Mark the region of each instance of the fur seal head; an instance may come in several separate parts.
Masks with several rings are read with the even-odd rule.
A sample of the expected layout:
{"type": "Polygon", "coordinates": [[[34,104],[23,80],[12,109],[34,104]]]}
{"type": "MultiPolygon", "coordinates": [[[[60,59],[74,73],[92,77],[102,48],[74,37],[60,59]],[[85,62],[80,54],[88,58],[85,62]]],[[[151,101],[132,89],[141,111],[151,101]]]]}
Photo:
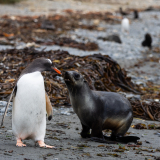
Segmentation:
{"type": "Polygon", "coordinates": [[[71,86],[78,87],[82,87],[86,81],[85,80],[83,76],[79,73],[75,71],[66,71],[64,75],[64,79],[68,89],[71,90],[69,89],[74,88],[71,86]]]}

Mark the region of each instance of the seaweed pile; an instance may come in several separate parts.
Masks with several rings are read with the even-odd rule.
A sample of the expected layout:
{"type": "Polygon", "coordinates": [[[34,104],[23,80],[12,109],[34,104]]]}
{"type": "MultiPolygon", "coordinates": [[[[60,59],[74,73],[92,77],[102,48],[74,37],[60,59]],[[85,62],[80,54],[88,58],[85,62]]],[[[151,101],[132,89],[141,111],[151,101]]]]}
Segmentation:
{"type": "Polygon", "coordinates": [[[129,99],[129,101],[130,101],[133,108],[133,112],[135,116],[136,114],[136,118],[137,117],[145,119],[152,120],[160,121],[160,103],[158,102],[151,102],[149,103],[143,102],[139,100],[135,100],[129,99]]]}
{"type": "Polygon", "coordinates": [[[119,23],[121,18],[121,17],[114,16],[113,14],[108,12],[104,13],[96,12],[91,12],[83,14],[84,13],[78,12],[74,12],[71,10],[65,10],[66,14],[64,15],[56,15],[45,17],[47,16],[36,16],[32,17],[24,16],[5,16],[1,17],[0,22],[0,44],[7,45],[13,45],[13,46],[19,42],[23,42],[27,43],[30,42],[34,42],[38,44],[52,45],[57,44],[57,45],[70,47],[77,48],[83,50],[95,50],[99,49],[97,43],[89,41],[85,43],[79,42],[65,35],[68,31],[73,31],[78,28],[92,30],[104,30],[103,28],[99,27],[99,25],[100,21],[104,21],[108,23],[119,23]],[[85,24],[83,21],[90,21],[88,22],[90,24],[85,24]],[[91,24],[90,20],[91,21],[93,21],[91,24]]]}
{"type": "MultiPolygon", "coordinates": [[[[67,51],[62,51],[58,50],[54,51],[39,51],[32,48],[26,48],[20,50],[14,49],[1,51],[0,56],[2,60],[1,63],[1,70],[0,74],[1,74],[0,80],[1,86],[1,90],[0,94],[4,96],[5,95],[10,93],[13,87],[16,80],[19,76],[22,70],[34,59],[38,57],[46,57],[51,59],[58,69],[59,69],[63,72],[67,70],[77,70],[83,74],[88,82],[90,87],[95,90],[112,91],[130,91],[138,94],[138,87],[131,82],[131,78],[127,76],[126,71],[119,66],[119,64],[108,56],[102,56],[101,54],[97,54],[90,56],[86,56],[82,57],[70,55],[67,51]]],[[[56,79],[56,75],[52,74],[44,73],[46,79],[45,84],[46,82],[46,88],[49,93],[53,99],[51,97],[52,103],[56,99],[58,99],[54,97],[61,97],[60,99],[65,96],[66,99],[66,95],[64,93],[60,93],[63,91],[64,85],[61,81],[56,79]]]]}
{"type": "MultiPolygon", "coordinates": [[[[131,80],[131,78],[127,76],[127,73],[124,68],[123,70],[117,62],[112,59],[107,55],[96,54],[82,57],[70,55],[67,51],[59,50],[44,51],[44,50],[39,51],[32,48],[19,49],[21,50],[13,49],[0,51],[0,57],[1,61],[0,66],[0,100],[7,100],[20,74],[25,67],[34,59],[39,57],[43,57],[50,58],[58,69],[63,73],[68,70],[78,70],[82,74],[83,74],[89,85],[91,89],[96,90],[118,92],[131,92],[135,94],[143,94],[143,100],[152,94],[146,95],[150,92],[149,90],[143,91],[142,86],[135,85],[131,80]]],[[[43,74],[45,78],[45,84],[46,90],[51,99],[52,105],[56,107],[64,105],[70,105],[67,89],[62,77],[59,77],[56,73],[52,73],[44,72],[43,74]]],[[[132,105],[134,114],[137,117],[148,119],[156,120],[160,121],[160,107],[159,103],[154,102],[154,103],[141,102],[141,101],[134,99],[129,99],[132,105]]]]}

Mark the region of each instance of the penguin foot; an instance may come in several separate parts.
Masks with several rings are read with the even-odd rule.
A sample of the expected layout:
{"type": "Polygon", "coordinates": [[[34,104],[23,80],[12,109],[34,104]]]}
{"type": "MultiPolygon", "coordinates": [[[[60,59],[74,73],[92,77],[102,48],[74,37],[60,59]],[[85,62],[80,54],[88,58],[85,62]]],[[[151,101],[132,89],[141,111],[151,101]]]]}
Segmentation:
{"type": "Polygon", "coordinates": [[[39,142],[38,140],[39,147],[46,148],[56,148],[54,146],[46,145],[41,139],[39,142]]]}
{"type": "Polygon", "coordinates": [[[19,147],[26,147],[26,145],[22,143],[24,142],[21,141],[21,139],[17,139],[17,141],[16,146],[19,147]]]}

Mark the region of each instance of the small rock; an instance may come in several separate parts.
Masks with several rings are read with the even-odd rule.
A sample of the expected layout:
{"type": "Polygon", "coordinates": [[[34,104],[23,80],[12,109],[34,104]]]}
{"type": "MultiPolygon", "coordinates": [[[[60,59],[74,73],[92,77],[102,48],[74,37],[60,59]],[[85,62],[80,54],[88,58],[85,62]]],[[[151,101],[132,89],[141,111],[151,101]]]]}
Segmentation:
{"type": "Polygon", "coordinates": [[[151,49],[152,47],[152,38],[150,34],[148,32],[146,35],[145,33],[145,38],[143,42],[142,41],[142,46],[145,47],[147,47],[151,49]]]}
{"type": "MultiPolygon", "coordinates": [[[[0,108],[0,113],[4,113],[5,112],[5,108],[7,104],[7,102],[5,101],[0,101],[0,106],[1,110],[0,108]],[[3,107],[3,108],[2,109],[2,107],[3,107]]],[[[13,111],[12,110],[12,103],[11,101],[8,109],[7,112],[13,111]]]]}
{"type": "Polygon", "coordinates": [[[0,107],[4,107],[8,104],[7,103],[6,101],[0,101],[0,107]]]}
{"type": "Polygon", "coordinates": [[[98,39],[100,39],[104,41],[110,41],[118,43],[122,43],[121,39],[120,39],[119,35],[115,34],[111,35],[107,36],[109,37],[98,37],[98,39]]]}

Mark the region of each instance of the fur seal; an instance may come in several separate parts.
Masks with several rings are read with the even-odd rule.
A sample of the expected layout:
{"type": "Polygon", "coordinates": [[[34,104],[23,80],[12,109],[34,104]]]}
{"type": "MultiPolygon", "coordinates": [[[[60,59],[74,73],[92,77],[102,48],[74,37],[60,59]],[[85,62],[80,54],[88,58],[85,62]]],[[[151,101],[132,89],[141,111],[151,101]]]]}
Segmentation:
{"type": "MultiPolygon", "coordinates": [[[[12,121],[12,130],[17,140],[17,142],[16,146],[20,147],[27,146],[21,142],[23,141],[21,140],[28,139],[32,139],[38,143],[40,147],[53,148],[55,147],[53,146],[45,145],[44,140],[46,128],[46,112],[47,110],[48,119],[51,120],[52,116],[52,107],[48,96],[45,92],[44,81],[43,77],[41,74],[42,71],[53,71],[59,73],[57,74],[61,74],[61,72],[57,69],[53,67],[52,68],[53,64],[50,59],[42,58],[37,58],[28,66],[23,70],[15,86],[10,99],[10,101],[13,95],[13,100],[12,121]]],[[[10,102],[9,100],[8,105],[10,102]]],[[[7,106],[6,109],[7,111],[7,106]]],[[[2,123],[3,125],[3,120],[2,123]]]]}
{"type": "Polygon", "coordinates": [[[92,137],[92,140],[96,140],[95,141],[99,140],[99,142],[109,142],[105,140],[103,135],[102,130],[107,129],[111,129],[112,131],[111,137],[109,138],[110,142],[116,141],[127,143],[128,142],[136,142],[140,138],[138,137],[130,136],[124,137],[125,134],[129,128],[132,122],[133,118],[133,113],[131,105],[129,101],[123,96],[117,93],[111,92],[99,91],[95,91],[90,89],[87,83],[84,79],[82,75],[75,71],[67,71],[64,75],[64,79],[67,87],[69,91],[70,100],[74,110],[81,122],[82,126],[82,130],[81,135],[83,138],[92,137]],[[90,129],[92,129],[91,134],[90,136],[90,129]]]}

